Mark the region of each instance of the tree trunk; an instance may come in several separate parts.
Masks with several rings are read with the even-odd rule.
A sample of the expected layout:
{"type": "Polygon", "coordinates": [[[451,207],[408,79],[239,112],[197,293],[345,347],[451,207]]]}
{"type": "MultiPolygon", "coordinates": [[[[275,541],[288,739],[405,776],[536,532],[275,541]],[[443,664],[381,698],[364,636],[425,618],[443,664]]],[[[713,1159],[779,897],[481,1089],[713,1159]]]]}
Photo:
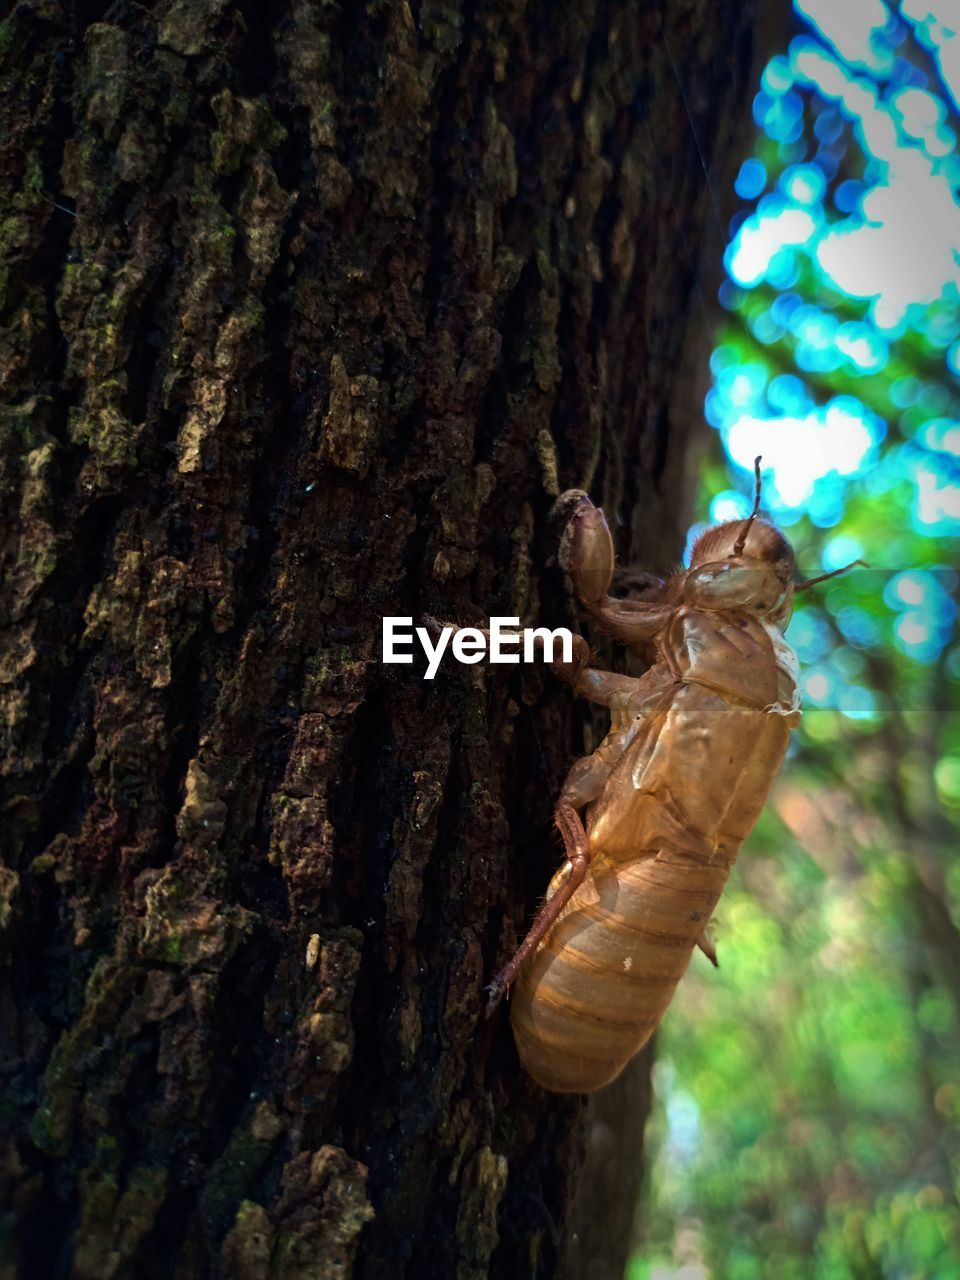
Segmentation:
{"type": "MultiPolygon", "coordinates": [[[[382,615],[571,623],[548,512],[561,488],[586,486],[612,517],[621,555],[663,571],[680,554],[686,418],[669,414],[709,193],[700,164],[721,158],[747,91],[752,13],[738,0],[337,3],[333,0],[163,0],[154,6],[21,0],[0,30],[3,81],[0,483],[7,512],[0,659],[3,863],[0,867],[0,1059],[5,1078],[0,1183],[6,1235],[0,1277],[258,1280],[553,1276],[587,1123],[581,1099],[547,1096],[520,1073],[505,1013],[484,1023],[481,990],[515,945],[559,855],[549,815],[561,775],[597,728],[542,668],[447,666],[428,684],[422,668],[380,664],[382,615]]],[[[620,1274],[638,1181],[642,1114],[628,1120],[636,1153],[585,1215],[608,1244],[608,1275],[620,1274]]]]}

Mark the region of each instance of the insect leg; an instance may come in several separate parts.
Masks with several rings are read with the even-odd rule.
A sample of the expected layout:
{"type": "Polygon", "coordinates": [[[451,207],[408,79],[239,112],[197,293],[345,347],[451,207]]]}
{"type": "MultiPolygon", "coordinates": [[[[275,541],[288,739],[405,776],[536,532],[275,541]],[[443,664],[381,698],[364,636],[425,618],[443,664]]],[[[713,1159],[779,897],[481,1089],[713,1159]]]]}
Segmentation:
{"type": "Polygon", "coordinates": [[[564,842],[569,871],[563,882],[542,906],[525,938],[508,964],[494,979],[487,989],[489,995],[486,1011],[488,1017],[492,1015],[522,966],[552,926],[585,876],[590,859],[587,835],[580,816],[568,799],[562,795],[555,809],[555,822],[564,842]]]}
{"type": "Polygon", "coordinates": [[[663,584],[647,578],[652,588],[644,601],[621,600],[608,595],[615,569],[613,543],[603,514],[582,491],[572,490],[561,496],[557,503],[572,509],[560,545],[559,558],[562,566],[570,576],[580,601],[603,630],[627,644],[637,644],[653,639],[670,618],[674,608],[663,600],[663,584]]]}
{"type": "Polygon", "coordinates": [[[600,795],[614,767],[641,728],[642,723],[661,703],[665,691],[659,691],[652,697],[636,678],[589,668],[581,673],[575,690],[582,695],[609,707],[612,719],[612,728],[596,751],[574,763],[566,778],[554,814],[554,820],[563,840],[568,867],[567,874],[542,906],[522,943],[508,964],[495,978],[488,988],[487,1016],[491,1015],[526,961],[549,931],[585,877],[591,857],[587,834],[578,811],[600,795]]]}

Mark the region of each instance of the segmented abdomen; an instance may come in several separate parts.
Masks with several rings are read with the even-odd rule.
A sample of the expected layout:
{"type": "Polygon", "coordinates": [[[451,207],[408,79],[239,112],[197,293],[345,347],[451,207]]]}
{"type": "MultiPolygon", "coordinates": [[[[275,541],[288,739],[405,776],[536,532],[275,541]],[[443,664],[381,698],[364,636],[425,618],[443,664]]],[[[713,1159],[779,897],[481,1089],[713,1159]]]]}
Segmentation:
{"type": "Polygon", "coordinates": [[[598,868],[572,903],[518,979],[512,999],[512,1022],[518,1050],[526,1070],[545,1088],[559,1092],[592,1092],[612,1080],[652,1035],[690,961],[692,951],[721,894],[728,868],[699,864],[669,849],[626,866],[598,868]]]}
{"type": "Polygon", "coordinates": [[[719,898],[743,839],[754,825],[786,749],[790,727],[783,716],[733,704],[714,692],[694,684],[681,687],[664,717],[623,756],[588,824],[592,857],[587,877],[518,979],[512,997],[511,1018],[518,1050],[526,1070],[544,1087],[556,1092],[594,1091],[614,1079],[650,1037],[662,1017],[719,898]]]}

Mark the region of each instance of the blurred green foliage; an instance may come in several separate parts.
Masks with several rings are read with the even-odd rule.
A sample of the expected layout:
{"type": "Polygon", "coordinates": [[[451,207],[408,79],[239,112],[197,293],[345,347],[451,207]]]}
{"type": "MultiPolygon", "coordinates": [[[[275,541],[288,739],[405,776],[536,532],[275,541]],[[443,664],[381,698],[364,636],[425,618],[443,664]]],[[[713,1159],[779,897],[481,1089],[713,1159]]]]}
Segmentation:
{"type": "MultiPolygon", "coordinates": [[[[731,245],[726,324],[718,339],[708,416],[727,452],[701,475],[704,524],[749,510],[749,464],[760,429],[770,431],[773,474],[765,478],[764,503],[789,533],[802,571],[811,577],[862,554],[874,568],[852,571],[805,594],[788,633],[802,660],[805,713],[794,747],[717,911],[718,972],[696,955],[658,1034],[654,1115],[648,1131],[650,1162],[642,1245],[627,1270],[628,1280],[960,1280],[960,658],[957,645],[956,568],[960,546],[960,292],[945,279],[942,296],[877,325],[877,297],[851,296],[822,268],[816,239],[836,231],[840,211],[858,217],[850,183],[868,193],[888,180],[856,119],[811,84],[789,79],[797,59],[779,58],[754,108],[763,131],[740,194],[757,198],[779,180],[778,204],[766,205],[771,228],[785,212],[783,175],[791,169],[818,190],[808,243],[792,242],[755,280],[743,237],[731,245]],[[832,448],[826,411],[839,395],[848,412],[844,424],[866,423],[862,454],[846,471],[830,456],[800,495],[785,440],[793,427],[820,428],[832,448]],[[858,361],[837,359],[837,334],[823,318],[873,329],[858,361]],[[817,309],[804,317],[786,296],[817,309]]],[[[916,147],[957,189],[956,87],[939,78],[937,59],[952,31],[909,1],[876,28],[862,66],[834,56],[852,84],[876,83],[875,104],[888,110],[904,147],[916,147]],[[928,99],[942,105],[924,138],[909,121],[928,99]]],[[[847,13],[851,26],[884,5],[858,0],[847,13]]],[[[923,240],[902,245],[901,274],[924,249],[923,240]]],[[[807,0],[800,11],[830,10],[807,0]]]]}
{"type": "Polygon", "coordinates": [[[658,1105],[652,1128],[653,1169],[644,1258],[629,1271],[630,1279],[811,1276],[821,1280],[960,1276],[960,1216],[956,1196],[960,1138],[960,1039],[957,1015],[960,973],[948,967],[956,960],[957,909],[937,915],[931,895],[944,893],[942,884],[924,885],[914,837],[882,802],[864,804],[890,762],[873,737],[864,749],[839,738],[830,745],[832,779],[803,753],[780,782],[718,911],[718,972],[696,957],[660,1032],[655,1080],[658,1105]]]}

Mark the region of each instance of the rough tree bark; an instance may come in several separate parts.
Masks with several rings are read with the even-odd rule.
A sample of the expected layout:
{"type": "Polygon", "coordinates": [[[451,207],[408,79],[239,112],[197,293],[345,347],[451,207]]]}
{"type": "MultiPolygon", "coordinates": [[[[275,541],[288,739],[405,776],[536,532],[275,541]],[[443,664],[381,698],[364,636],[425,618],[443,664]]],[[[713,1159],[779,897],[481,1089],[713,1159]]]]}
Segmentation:
{"type": "MultiPolygon", "coordinates": [[[[0,667],[3,857],[0,875],[3,1277],[165,1280],[553,1276],[585,1137],[583,1102],[546,1096],[520,1075],[505,1017],[483,1024],[480,990],[509,952],[558,856],[550,830],[551,797],[581,738],[582,714],[542,670],[448,668],[429,686],[415,669],[380,665],[382,614],[571,621],[547,513],[562,487],[586,486],[615,518],[621,555],[664,569],[679,553],[685,426],[668,413],[709,200],[690,117],[708,166],[723,154],[747,91],[753,12],[738,0],[368,0],[367,5],[323,0],[165,0],[152,4],[20,0],[0,28],[4,112],[0,136],[2,292],[0,475],[5,512],[0,667]]],[[[607,1240],[609,1275],[621,1267],[640,1159],[618,1168],[582,1218],[607,1240]]],[[[642,1114],[625,1126],[639,1153],[642,1114]]]]}

